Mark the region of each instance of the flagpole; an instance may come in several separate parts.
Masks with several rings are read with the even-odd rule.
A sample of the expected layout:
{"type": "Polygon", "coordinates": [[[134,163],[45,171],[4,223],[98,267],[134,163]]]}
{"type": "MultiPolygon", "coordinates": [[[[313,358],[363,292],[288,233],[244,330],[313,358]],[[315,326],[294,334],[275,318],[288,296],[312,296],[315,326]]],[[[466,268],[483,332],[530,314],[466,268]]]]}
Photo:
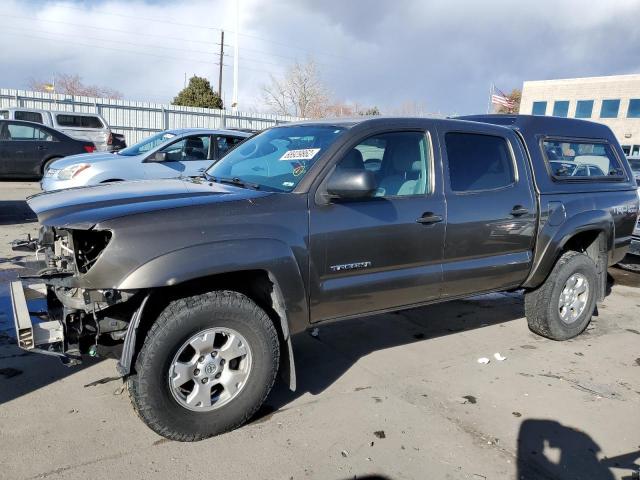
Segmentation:
{"type": "Polygon", "coordinates": [[[491,112],[491,107],[492,97],[494,90],[494,86],[493,81],[490,86],[490,90],[489,94],[487,110],[487,114],[490,114],[491,112]]]}

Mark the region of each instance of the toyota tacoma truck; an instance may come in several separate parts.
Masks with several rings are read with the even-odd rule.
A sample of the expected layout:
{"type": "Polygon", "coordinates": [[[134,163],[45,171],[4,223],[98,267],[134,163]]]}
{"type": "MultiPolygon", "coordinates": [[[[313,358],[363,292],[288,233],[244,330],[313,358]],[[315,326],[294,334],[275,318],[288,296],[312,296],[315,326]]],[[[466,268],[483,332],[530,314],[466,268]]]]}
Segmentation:
{"type": "Polygon", "coordinates": [[[292,123],[265,130],[238,146],[198,178],[125,182],[36,194],[27,200],[41,225],[37,239],[16,242],[15,249],[34,248],[43,265],[40,271],[10,284],[17,340],[22,349],[57,356],[70,365],[120,348],[118,366],[139,417],[155,432],[173,440],[194,441],[234,429],[252,417],[268,395],[278,374],[295,390],[296,383],[294,335],[328,321],[400,310],[489,292],[523,290],[526,317],[531,331],[554,340],[570,339],[584,331],[606,291],[607,267],[621,260],[629,247],[639,211],[636,184],[622,150],[608,126],[565,118],[489,115],[447,119],[383,118],[292,123]]]}

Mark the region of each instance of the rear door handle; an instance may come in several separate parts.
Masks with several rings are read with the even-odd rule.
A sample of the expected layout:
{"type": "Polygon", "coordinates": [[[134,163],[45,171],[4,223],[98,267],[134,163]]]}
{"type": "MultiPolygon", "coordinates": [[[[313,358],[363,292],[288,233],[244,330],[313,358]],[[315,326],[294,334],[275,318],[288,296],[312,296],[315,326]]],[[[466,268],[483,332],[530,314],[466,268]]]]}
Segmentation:
{"type": "Polygon", "coordinates": [[[46,150],[47,148],[46,146],[40,145],[36,147],[38,148],[36,149],[41,150],[46,150]]]}
{"type": "Polygon", "coordinates": [[[517,217],[525,215],[529,213],[528,209],[520,205],[515,205],[517,206],[514,206],[510,213],[513,216],[517,217]]]}
{"type": "Polygon", "coordinates": [[[417,223],[428,225],[441,222],[443,221],[443,216],[435,214],[432,212],[425,212],[421,217],[416,220],[417,223]]]}

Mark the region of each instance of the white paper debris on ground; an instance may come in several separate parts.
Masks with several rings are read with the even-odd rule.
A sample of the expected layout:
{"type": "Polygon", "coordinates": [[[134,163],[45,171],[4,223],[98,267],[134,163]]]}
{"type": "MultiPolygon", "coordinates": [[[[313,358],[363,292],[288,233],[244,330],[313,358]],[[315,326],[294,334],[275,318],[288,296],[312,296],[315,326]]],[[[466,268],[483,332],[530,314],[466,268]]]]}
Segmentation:
{"type": "Polygon", "coordinates": [[[320,328],[316,327],[311,330],[310,335],[315,338],[317,338],[319,335],[319,329],[320,328]]]}
{"type": "Polygon", "coordinates": [[[498,352],[497,352],[495,353],[494,354],[494,358],[499,361],[503,361],[507,358],[504,356],[503,356],[498,352]]]}
{"type": "Polygon", "coordinates": [[[482,358],[478,358],[477,362],[480,364],[487,364],[491,361],[489,359],[485,357],[480,357],[482,358]]]}

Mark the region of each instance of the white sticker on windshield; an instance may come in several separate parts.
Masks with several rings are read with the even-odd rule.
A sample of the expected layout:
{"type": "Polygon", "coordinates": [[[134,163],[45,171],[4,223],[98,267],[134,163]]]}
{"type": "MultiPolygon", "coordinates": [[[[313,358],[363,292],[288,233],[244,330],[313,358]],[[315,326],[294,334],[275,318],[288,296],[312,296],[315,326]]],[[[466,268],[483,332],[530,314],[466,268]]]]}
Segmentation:
{"type": "Polygon", "coordinates": [[[285,153],[280,159],[285,161],[306,160],[310,160],[322,149],[318,148],[314,148],[312,149],[304,149],[290,150],[285,153]]]}

